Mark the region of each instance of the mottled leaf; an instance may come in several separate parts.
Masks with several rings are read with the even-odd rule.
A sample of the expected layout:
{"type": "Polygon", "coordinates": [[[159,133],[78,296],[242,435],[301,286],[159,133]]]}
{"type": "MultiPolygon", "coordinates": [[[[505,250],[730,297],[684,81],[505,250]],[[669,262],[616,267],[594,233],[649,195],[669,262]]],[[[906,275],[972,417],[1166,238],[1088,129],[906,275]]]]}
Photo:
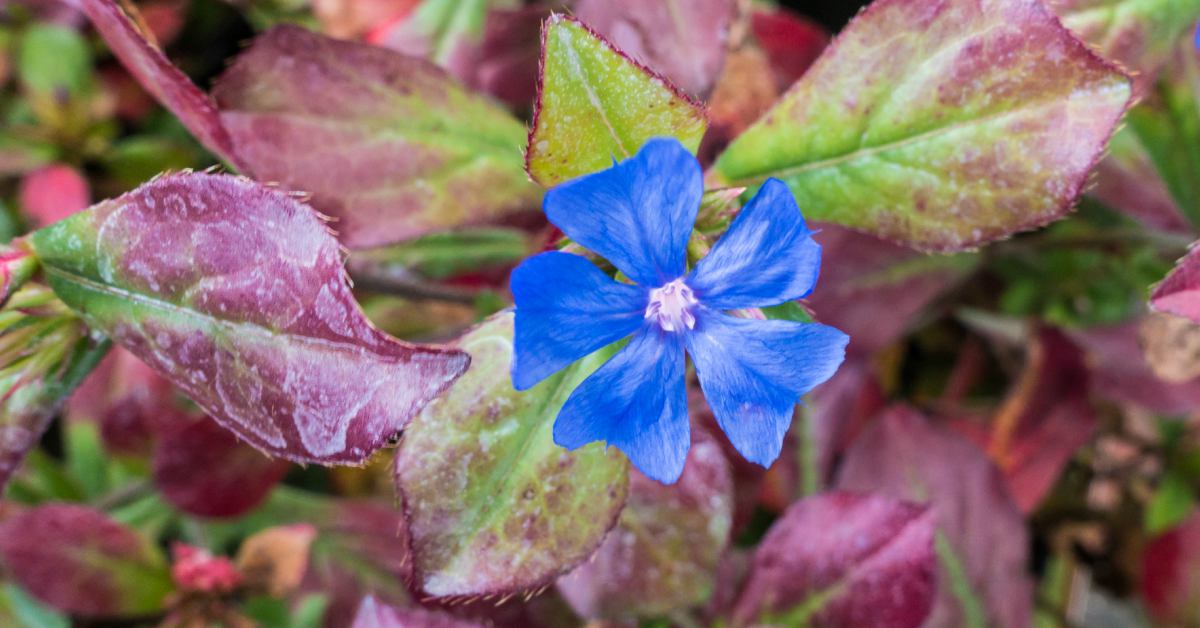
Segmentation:
{"type": "Polygon", "coordinates": [[[31,242],[56,293],[95,329],[103,331],[178,386],[220,424],[262,450],[289,460],[330,464],[356,464],[387,443],[425,403],[446,388],[468,366],[469,358],[458,351],[400,343],[373,328],[361,313],[347,285],[338,246],[316,214],[287,195],[235,176],[178,174],[167,176],[33,234],[31,242]]]}
{"type": "Polygon", "coordinates": [[[885,412],[855,443],[847,453],[837,485],[842,490],[872,492],[931,505],[937,520],[936,544],[939,558],[938,595],[928,624],[936,626],[1029,626],[1032,602],[1032,586],[1026,572],[1028,541],[1024,520],[1009,496],[999,472],[973,444],[935,425],[911,409],[899,407],[885,412]]]}
{"type": "Polygon", "coordinates": [[[574,7],[575,15],[631,58],[657,72],[689,94],[700,97],[708,93],[722,67],[731,22],[734,16],[735,2],[731,0],[703,0],[688,2],[676,0],[580,0],[574,7]]]}
{"type": "Polygon", "coordinates": [[[203,517],[232,517],[245,513],[258,505],[291,467],[286,461],[272,459],[239,440],[207,417],[189,417],[176,411],[172,426],[165,425],[155,445],[152,461],[152,475],[155,485],[167,501],[184,512],[203,517]]]}
{"type": "Polygon", "coordinates": [[[397,608],[381,603],[372,596],[368,596],[361,602],[351,628],[480,628],[482,624],[459,619],[447,614],[418,608],[397,608]]]}
{"type": "Polygon", "coordinates": [[[1131,70],[1140,91],[1152,83],[1158,71],[1171,55],[1175,47],[1191,33],[1200,17],[1200,0],[1047,0],[1047,5],[1061,17],[1064,24],[1108,58],[1131,70]]]}
{"type": "Polygon", "coordinates": [[[1147,543],[1143,551],[1141,570],[1141,592],[1149,612],[1163,625],[1194,625],[1200,618],[1200,514],[1193,514],[1183,525],[1154,538],[1147,543]]]}
{"type": "Polygon", "coordinates": [[[546,22],[542,35],[542,58],[537,101],[526,153],[526,168],[535,181],[547,186],[610,167],[613,161],[630,157],[650,138],[664,136],[675,137],[691,150],[696,150],[708,124],[701,107],[664,79],[634,61],[579,21],[554,14],[546,22]]]}
{"type": "Polygon", "coordinates": [[[430,404],[405,432],[396,456],[396,479],[409,525],[418,584],[432,596],[474,596],[539,588],[586,558],[595,549],[614,522],[626,498],[628,465],[623,456],[597,442],[570,453],[552,442],[552,425],[568,394],[600,363],[597,355],[523,393],[513,390],[509,376],[512,348],[513,316],[503,312],[465,335],[457,346],[472,355],[472,368],[446,396],[430,404]]]}
{"type": "Polygon", "coordinates": [[[136,615],[150,613],[160,609],[172,586],[166,562],[160,550],[136,531],[112,520],[102,513],[82,506],[52,504],[38,507],[9,518],[0,525],[0,558],[7,574],[36,597],[55,607],[68,612],[93,616],[136,615]]]}
{"type": "Polygon", "coordinates": [[[884,348],[895,341],[917,321],[931,302],[954,287],[974,269],[979,260],[976,255],[930,256],[870,236],[832,225],[819,225],[820,231],[816,238],[822,246],[823,261],[820,285],[807,300],[818,320],[843,330],[851,337],[849,353],[867,356],[884,348]],[[881,310],[888,311],[888,316],[878,316],[881,310]]]}
{"type": "Polygon", "coordinates": [[[833,222],[925,250],[958,251],[1060,218],[1073,205],[1130,99],[1129,78],[1072,36],[1038,0],[941,0],[879,0],[857,16],[778,105],[732,144],[715,164],[714,183],[753,186],[772,176],[789,184],[809,219],[833,222]]]}
{"type": "Polygon", "coordinates": [[[932,609],[935,593],[934,512],[927,507],[879,496],[848,493],[832,493],[808,498],[793,505],[774,523],[755,552],[750,578],[743,590],[734,616],[739,625],[766,623],[783,625],[919,627],[932,609]]]}
{"type": "Polygon", "coordinates": [[[222,120],[235,140],[245,169],[254,177],[311,193],[314,207],[338,220],[332,224],[343,244],[354,249],[390,244],[434,231],[491,221],[502,215],[536,206],[542,193],[524,174],[518,153],[525,133],[523,125],[495,103],[468,91],[435,66],[385,49],[330,39],[293,26],[279,26],[256,39],[219,80],[214,89],[222,120]]]}
{"type": "Polygon", "coordinates": [[[629,498],[617,524],[591,559],[558,581],[558,589],[581,616],[593,619],[633,620],[639,617],[661,615],[705,603],[713,593],[719,562],[729,541],[733,509],[733,482],[728,464],[719,444],[703,430],[692,428],[692,444],[682,476],[674,485],[663,485],[635,471],[631,475],[629,498]]]}
{"type": "Polygon", "coordinates": [[[236,166],[242,167],[234,151],[234,144],[220,119],[211,99],[197,87],[165,57],[162,51],[141,32],[117,0],[78,0],[78,6],[86,13],[113,53],[148,92],[179,119],[188,130],[209,150],[219,157],[236,166]]]}

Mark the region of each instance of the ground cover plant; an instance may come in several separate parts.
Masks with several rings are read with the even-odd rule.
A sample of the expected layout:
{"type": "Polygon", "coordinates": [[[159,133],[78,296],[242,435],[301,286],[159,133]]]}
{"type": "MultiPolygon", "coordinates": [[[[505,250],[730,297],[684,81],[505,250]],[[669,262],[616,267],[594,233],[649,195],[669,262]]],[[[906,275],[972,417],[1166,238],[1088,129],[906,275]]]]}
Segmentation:
{"type": "Polygon", "coordinates": [[[1200,623],[1200,255],[1190,248],[1200,224],[1200,0],[875,0],[869,3],[684,0],[9,0],[0,7],[0,623],[5,626],[974,626],[1195,625],[1200,623]]]}

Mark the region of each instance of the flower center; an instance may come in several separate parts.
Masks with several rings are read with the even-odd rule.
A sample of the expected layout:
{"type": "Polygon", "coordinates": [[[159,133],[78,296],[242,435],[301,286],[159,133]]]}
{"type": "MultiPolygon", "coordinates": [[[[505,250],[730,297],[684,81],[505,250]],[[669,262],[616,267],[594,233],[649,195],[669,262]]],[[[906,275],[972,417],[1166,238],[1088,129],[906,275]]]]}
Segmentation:
{"type": "Polygon", "coordinates": [[[682,279],[677,279],[658,288],[651,290],[645,314],[646,319],[654,318],[664,331],[673,332],[681,330],[685,328],[690,329],[694,328],[696,320],[691,310],[698,302],[691,288],[686,285],[682,279]]]}

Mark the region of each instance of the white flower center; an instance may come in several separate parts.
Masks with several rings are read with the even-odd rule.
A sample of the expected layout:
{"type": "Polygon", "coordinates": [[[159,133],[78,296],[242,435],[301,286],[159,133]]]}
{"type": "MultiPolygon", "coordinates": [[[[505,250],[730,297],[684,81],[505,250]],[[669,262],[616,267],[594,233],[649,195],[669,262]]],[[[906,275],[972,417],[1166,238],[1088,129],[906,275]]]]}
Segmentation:
{"type": "Polygon", "coordinates": [[[664,331],[671,332],[694,328],[696,320],[691,310],[698,302],[692,290],[684,283],[683,279],[677,279],[651,291],[649,297],[649,302],[645,311],[645,319],[655,319],[659,325],[664,331]]]}

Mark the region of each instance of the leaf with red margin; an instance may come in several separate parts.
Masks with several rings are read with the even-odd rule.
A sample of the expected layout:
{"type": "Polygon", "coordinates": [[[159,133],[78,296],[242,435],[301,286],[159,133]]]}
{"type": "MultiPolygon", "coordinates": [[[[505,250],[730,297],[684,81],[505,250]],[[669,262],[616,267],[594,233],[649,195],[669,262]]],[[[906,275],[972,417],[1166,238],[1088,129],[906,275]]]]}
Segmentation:
{"type": "Polygon", "coordinates": [[[787,183],[810,220],[833,222],[924,250],[959,251],[1046,224],[1068,213],[1130,101],[1129,78],[1070,34],[1039,0],[980,1],[976,0],[878,0],[857,16],[776,106],[728,147],[715,163],[708,179],[711,185],[756,186],[773,176],[787,183]]]}
{"type": "Polygon", "coordinates": [[[286,461],[271,459],[241,441],[207,417],[188,417],[176,412],[169,426],[165,426],[155,445],[152,461],[152,475],[155,485],[166,500],[180,510],[200,517],[235,517],[259,505],[291,467],[286,461]]]}
{"type": "Polygon", "coordinates": [[[574,7],[575,15],[631,58],[659,73],[689,94],[701,98],[711,89],[724,63],[727,42],[735,8],[734,0],[696,0],[682,4],[676,0],[580,0],[574,7]]]}
{"type": "Polygon", "coordinates": [[[1141,93],[1153,81],[1180,41],[1186,39],[1200,19],[1200,0],[1047,0],[1047,6],[1062,18],[1063,23],[1081,38],[1096,48],[1106,57],[1133,71],[1136,92],[1141,93]]]}
{"type": "Polygon", "coordinates": [[[1182,415],[1200,407],[1200,379],[1182,383],[1172,383],[1158,377],[1147,362],[1139,340],[1141,320],[1118,325],[1094,327],[1068,331],[1068,335],[1085,351],[1085,362],[1091,371],[1091,391],[1096,397],[1142,407],[1156,413],[1182,415]]]}
{"type": "Polygon", "coordinates": [[[717,441],[702,429],[693,428],[691,448],[680,481],[672,485],[663,485],[635,471],[631,475],[629,498],[617,524],[591,559],[557,581],[558,589],[576,611],[585,618],[623,620],[660,615],[704,603],[713,594],[719,562],[729,541],[733,510],[733,481],[728,463],[717,441]]]}
{"type": "Polygon", "coordinates": [[[931,256],[835,225],[819,224],[813,226],[820,231],[815,238],[821,244],[823,256],[821,287],[806,299],[820,322],[842,329],[851,337],[848,353],[865,356],[885,348],[896,340],[913,325],[931,302],[954,287],[978,265],[979,259],[977,255],[931,256]],[[880,316],[879,311],[886,311],[888,316],[880,316]]]}
{"type": "Polygon", "coordinates": [[[113,53],[148,92],[177,117],[183,124],[209,151],[237,167],[241,167],[231,139],[222,123],[211,99],[166,58],[162,51],[148,40],[116,0],[78,0],[79,7],[90,19],[113,53]]]}
{"type": "Polygon", "coordinates": [[[173,382],[223,426],[263,451],[289,460],[327,464],[359,464],[406,426],[411,417],[468,368],[469,356],[455,350],[406,344],[377,331],[364,317],[348,287],[338,245],[314,211],[285,194],[239,177],[178,173],[159,178],[130,193],[34,233],[30,240],[54,291],[94,329],[101,330],[173,382]]]}
{"type": "Polygon", "coordinates": [[[703,109],[670,83],[636,62],[578,20],[555,14],[546,21],[542,34],[541,68],[533,123],[526,150],[526,168],[532,178],[543,185],[552,186],[567,180],[611,167],[613,161],[629,158],[648,140],[655,137],[674,137],[694,153],[708,125],[703,109]]]}
{"type": "Polygon", "coordinates": [[[919,627],[931,611],[936,592],[933,511],[928,507],[875,495],[837,492],[808,498],[793,505],[773,525],[756,550],[750,577],[740,596],[734,616],[735,625],[755,625],[761,622],[783,625],[919,627]]]}
{"type": "Polygon", "coordinates": [[[1032,584],[1026,571],[1028,540],[1024,518],[1013,503],[1000,474],[981,450],[962,438],[935,425],[910,408],[896,407],[882,414],[848,451],[836,486],[842,490],[869,492],[919,502],[929,502],[937,520],[936,544],[939,558],[938,595],[928,625],[942,626],[981,625],[1010,627],[1030,625],[1032,609],[1032,584]]]}
{"type": "Polygon", "coordinates": [[[1200,514],[1194,514],[1180,526],[1150,540],[1143,550],[1141,570],[1141,593],[1148,609],[1155,619],[1165,625],[1193,625],[1200,616],[1200,514]]]}
{"type": "Polygon", "coordinates": [[[87,616],[114,616],[147,614],[161,609],[165,599],[172,589],[172,581],[165,558],[159,548],[133,530],[92,509],[75,505],[51,504],[37,507],[7,519],[0,526],[0,558],[7,574],[36,597],[61,610],[87,616]]]}
{"type": "Polygon", "coordinates": [[[378,601],[372,595],[364,598],[356,614],[351,628],[482,628],[483,624],[459,619],[447,614],[429,610],[408,608],[404,609],[389,606],[378,601]]]}
{"type": "Polygon", "coordinates": [[[1152,290],[1150,304],[1153,309],[1188,318],[1194,322],[1200,322],[1200,250],[1194,243],[1186,256],[1178,262],[1175,268],[1152,290]]]}
{"type": "Polygon", "coordinates": [[[597,353],[524,392],[514,391],[509,374],[512,355],[513,313],[502,311],[463,336],[456,346],[471,354],[471,368],[450,392],[425,408],[405,432],[396,454],[395,478],[411,534],[416,581],[424,591],[434,597],[502,595],[542,587],[589,556],[612,527],[626,499],[628,462],[617,450],[595,443],[570,452],[553,443],[553,423],[571,391],[603,361],[597,353]]]}
{"type": "Polygon", "coordinates": [[[488,222],[538,204],[542,191],[528,180],[518,155],[525,136],[524,125],[495,103],[464,88],[443,71],[429,63],[377,47],[331,39],[294,26],[279,26],[258,37],[218,80],[213,92],[221,110],[221,119],[235,141],[246,172],[260,180],[277,181],[290,188],[311,193],[313,207],[337,219],[334,226],[342,243],[353,250],[390,244],[435,231],[488,222]]]}
{"type": "Polygon", "coordinates": [[[806,72],[829,44],[831,36],[823,27],[785,8],[779,7],[770,10],[756,9],[751,16],[751,27],[755,38],[768,57],[776,85],[780,91],[786,90],[806,72]]]}

